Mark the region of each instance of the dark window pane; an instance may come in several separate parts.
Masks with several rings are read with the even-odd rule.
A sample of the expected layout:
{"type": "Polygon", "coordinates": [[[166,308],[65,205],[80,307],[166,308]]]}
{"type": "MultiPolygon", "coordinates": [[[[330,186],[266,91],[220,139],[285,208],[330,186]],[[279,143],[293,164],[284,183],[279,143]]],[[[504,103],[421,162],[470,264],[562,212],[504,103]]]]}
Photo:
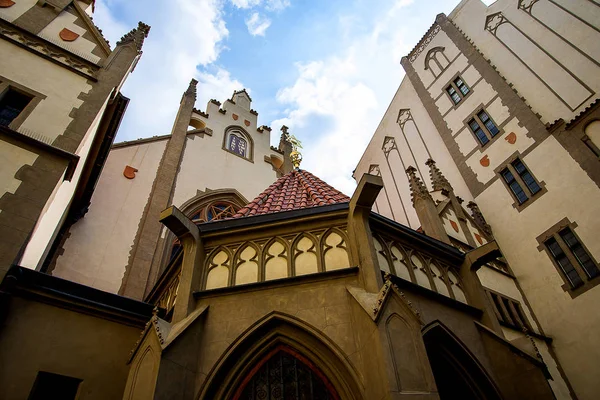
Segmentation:
{"type": "Polygon", "coordinates": [[[506,169],[501,172],[503,178],[508,185],[520,204],[521,204],[528,200],[528,197],[523,190],[519,184],[515,179],[512,173],[507,169],[506,169]]]}
{"type": "Polygon", "coordinates": [[[541,189],[531,174],[524,165],[521,160],[517,159],[512,164],[517,172],[521,177],[528,188],[532,194],[538,193],[541,189]]]}
{"type": "Polygon", "coordinates": [[[576,287],[580,286],[583,282],[579,275],[558,243],[554,238],[552,238],[545,242],[545,244],[559,266],[565,275],[572,286],[576,287]]]}
{"type": "Polygon", "coordinates": [[[469,90],[469,89],[460,77],[454,81],[454,82],[464,96],[464,95],[468,94],[469,90]]]}
{"type": "Polygon", "coordinates": [[[476,136],[482,145],[484,145],[489,142],[489,138],[485,134],[479,125],[475,120],[470,120],[469,125],[476,136]]]}
{"type": "Polygon", "coordinates": [[[28,399],[31,400],[42,400],[53,399],[68,400],[75,399],[80,381],[82,380],[66,376],[40,371],[37,376],[33,387],[28,399]]]}
{"type": "Polygon", "coordinates": [[[598,276],[600,272],[594,262],[570,229],[567,228],[559,233],[561,237],[565,242],[577,260],[590,279],[591,278],[598,276]]]}
{"type": "Polygon", "coordinates": [[[458,104],[461,100],[461,98],[454,88],[451,86],[446,89],[451,98],[454,103],[454,104],[458,104]]]}
{"type": "Polygon", "coordinates": [[[230,134],[229,145],[229,150],[243,157],[247,156],[246,155],[246,146],[247,148],[246,140],[237,136],[232,134],[231,136],[230,134]]]}
{"type": "Polygon", "coordinates": [[[499,130],[493,122],[489,117],[489,116],[486,112],[482,110],[477,114],[480,119],[484,124],[491,135],[493,137],[497,134],[498,134],[499,130]]]}
{"type": "Polygon", "coordinates": [[[12,89],[8,89],[8,91],[2,97],[0,101],[0,126],[7,126],[20,114],[30,101],[31,97],[25,95],[12,89]]]}

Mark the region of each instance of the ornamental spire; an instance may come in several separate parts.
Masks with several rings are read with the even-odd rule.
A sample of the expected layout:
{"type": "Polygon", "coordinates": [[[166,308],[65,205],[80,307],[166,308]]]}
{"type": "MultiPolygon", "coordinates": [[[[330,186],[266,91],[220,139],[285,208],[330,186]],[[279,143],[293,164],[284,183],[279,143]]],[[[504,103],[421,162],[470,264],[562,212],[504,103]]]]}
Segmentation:
{"type": "Polygon", "coordinates": [[[150,26],[140,21],[138,22],[138,26],[127,33],[117,42],[117,46],[129,43],[130,42],[134,42],[136,47],[138,51],[141,51],[144,41],[147,37],[150,30],[150,26]]]}
{"type": "Polygon", "coordinates": [[[430,173],[430,177],[432,185],[434,191],[440,190],[450,192],[454,190],[449,182],[438,168],[434,160],[430,158],[424,163],[429,167],[430,173]]]}
{"type": "Polygon", "coordinates": [[[288,132],[288,127],[284,125],[281,128],[282,134],[282,138],[287,142],[291,144],[292,150],[289,156],[295,170],[299,169],[300,164],[302,160],[302,154],[297,149],[302,149],[302,145],[300,141],[293,135],[288,132]]]}
{"type": "Polygon", "coordinates": [[[485,233],[491,236],[493,235],[491,227],[486,221],[483,215],[478,206],[475,202],[471,201],[467,204],[467,208],[469,208],[476,223],[485,233]]]}
{"type": "Polygon", "coordinates": [[[430,194],[425,185],[416,174],[417,171],[415,167],[409,166],[406,170],[409,180],[409,185],[411,193],[411,197],[413,205],[415,204],[416,200],[421,199],[428,199],[433,201],[430,194]]]}

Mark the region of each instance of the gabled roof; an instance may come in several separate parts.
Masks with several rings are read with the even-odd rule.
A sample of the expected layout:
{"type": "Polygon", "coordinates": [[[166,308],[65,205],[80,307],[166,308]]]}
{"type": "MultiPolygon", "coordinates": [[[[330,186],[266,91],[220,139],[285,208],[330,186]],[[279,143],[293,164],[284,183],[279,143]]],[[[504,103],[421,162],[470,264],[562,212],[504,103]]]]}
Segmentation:
{"type": "Polygon", "coordinates": [[[350,198],[307,171],[299,169],[292,171],[280,178],[248,204],[237,212],[233,217],[234,218],[288,211],[340,203],[349,202],[350,198]]]}

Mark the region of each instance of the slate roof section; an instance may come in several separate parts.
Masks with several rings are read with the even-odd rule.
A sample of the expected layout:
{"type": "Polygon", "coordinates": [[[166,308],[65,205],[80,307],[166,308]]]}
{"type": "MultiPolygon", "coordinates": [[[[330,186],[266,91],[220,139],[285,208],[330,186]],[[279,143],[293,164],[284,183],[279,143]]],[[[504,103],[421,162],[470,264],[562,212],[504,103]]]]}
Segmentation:
{"type": "Polygon", "coordinates": [[[280,178],[259,195],[252,201],[236,213],[232,218],[238,218],[250,216],[267,214],[333,204],[349,202],[350,198],[309,172],[298,169],[287,174],[280,178]]]}

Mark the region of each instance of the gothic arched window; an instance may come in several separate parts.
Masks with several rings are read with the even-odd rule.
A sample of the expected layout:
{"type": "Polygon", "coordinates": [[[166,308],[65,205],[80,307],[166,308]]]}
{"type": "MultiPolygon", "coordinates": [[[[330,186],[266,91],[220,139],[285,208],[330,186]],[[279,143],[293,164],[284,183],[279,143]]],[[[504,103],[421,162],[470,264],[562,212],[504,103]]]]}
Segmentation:
{"type": "Polygon", "coordinates": [[[256,399],[267,400],[299,400],[303,399],[336,400],[340,398],[331,384],[320,370],[308,360],[287,346],[280,346],[271,352],[251,370],[249,374],[242,382],[232,398],[236,400],[252,400],[256,399]]]}

